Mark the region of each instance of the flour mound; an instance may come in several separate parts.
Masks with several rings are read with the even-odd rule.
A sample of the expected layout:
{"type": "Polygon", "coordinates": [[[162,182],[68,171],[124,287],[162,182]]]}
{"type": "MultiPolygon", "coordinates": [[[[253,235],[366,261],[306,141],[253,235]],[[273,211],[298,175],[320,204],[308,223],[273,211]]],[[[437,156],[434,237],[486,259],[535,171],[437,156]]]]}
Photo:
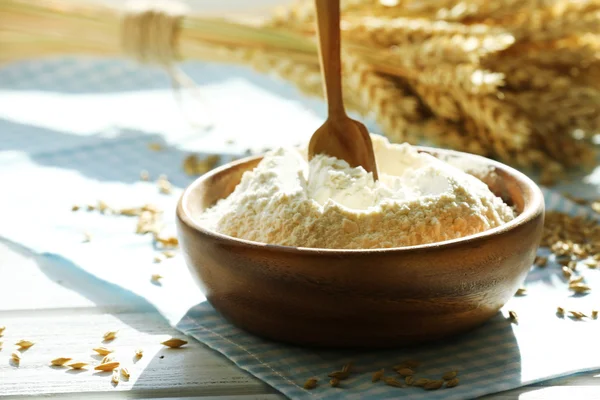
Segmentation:
{"type": "Polygon", "coordinates": [[[382,137],[372,136],[380,178],[378,182],[361,167],[352,168],[345,161],[319,154],[308,163],[303,153],[295,149],[279,149],[269,152],[254,170],[246,172],[232,194],[198,216],[200,223],[205,227],[230,236],[265,243],[299,247],[342,249],[366,249],[400,247],[444,241],[478,233],[510,221],[515,217],[514,211],[499,198],[493,194],[483,182],[455,167],[427,154],[419,153],[409,144],[391,144],[382,137]]]}

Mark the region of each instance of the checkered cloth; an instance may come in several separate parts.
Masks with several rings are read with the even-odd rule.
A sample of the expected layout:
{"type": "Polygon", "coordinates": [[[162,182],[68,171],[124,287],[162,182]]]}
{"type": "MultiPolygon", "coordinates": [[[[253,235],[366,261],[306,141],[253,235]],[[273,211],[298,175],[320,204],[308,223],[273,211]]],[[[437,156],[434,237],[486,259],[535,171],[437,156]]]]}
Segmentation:
{"type": "MultiPolygon", "coordinates": [[[[180,191],[192,180],[181,172],[181,163],[189,151],[225,153],[222,163],[243,152],[246,147],[261,148],[267,145],[289,145],[305,138],[322,120],[323,104],[302,98],[291,86],[239,68],[197,64],[185,66],[209,101],[212,130],[197,131],[181,120],[181,111],[170,92],[167,78],[158,70],[142,69],[120,61],[60,59],[9,65],[0,70],[0,179],[5,190],[0,198],[0,236],[37,252],[71,262],[97,278],[94,285],[116,284],[146,299],[181,331],[194,337],[291,398],[354,398],[461,399],[472,398],[575,372],[600,368],[600,348],[597,343],[600,321],[560,318],[554,313],[558,305],[587,312],[600,305],[597,293],[574,297],[567,289],[559,267],[551,257],[547,268],[533,268],[526,281],[527,295],[513,298],[497,316],[478,329],[452,339],[404,349],[380,351],[331,351],[299,348],[263,340],[236,329],[217,314],[194,285],[180,256],[157,265],[152,262],[155,251],[147,237],[132,234],[136,222],[124,217],[69,211],[72,204],[95,203],[98,198],[118,208],[154,202],[165,210],[173,210],[180,191]],[[437,378],[449,370],[459,370],[460,386],[431,392],[418,388],[397,388],[371,382],[372,373],[384,367],[390,375],[390,367],[407,359],[420,360],[417,376],[437,378]],[[139,170],[146,169],[154,179],[163,172],[176,187],[172,196],[160,195],[152,182],[139,182],[139,170]],[[356,371],[337,388],[329,387],[326,375],[352,360],[356,371]],[[303,384],[309,377],[319,378],[319,386],[313,390],[303,390],[303,384]],[[516,310],[520,324],[512,324],[506,319],[507,310],[516,310]],[[160,285],[153,284],[149,278],[156,271],[165,277],[160,285]],[[231,104],[239,108],[244,117],[230,118],[231,104]],[[247,127],[265,121],[261,132],[249,132],[247,127]],[[91,243],[81,243],[83,230],[92,233],[91,243]],[[155,153],[147,145],[159,142],[165,149],[155,153]],[[234,146],[225,142],[234,136],[234,146]]],[[[589,208],[574,204],[553,191],[544,190],[547,208],[597,218],[589,208]]],[[[579,268],[592,287],[600,285],[599,270],[579,268]]],[[[167,229],[173,229],[173,212],[166,212],[167,229]]],[[[589,180],[584,189],[594,188],[589,180]]]]}

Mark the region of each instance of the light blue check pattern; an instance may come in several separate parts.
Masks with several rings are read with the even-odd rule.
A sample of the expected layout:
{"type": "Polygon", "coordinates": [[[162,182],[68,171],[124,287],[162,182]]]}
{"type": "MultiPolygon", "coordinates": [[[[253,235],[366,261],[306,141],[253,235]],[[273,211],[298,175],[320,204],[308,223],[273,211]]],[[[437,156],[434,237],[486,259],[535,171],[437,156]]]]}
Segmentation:
{"type": "MultiPolygon", "coordinates": [[[[589,321],[582,325],[568,319],[559,322],[553,314],[538,326],[524,318],[522,324],[514,326],[500,313],[482,327],[457,338],[410,349],[378,351],[330,351],[299,348],[266,341],[239,330],[220,317],[208,303],[193,306],[181,321],[172,321],[183,332],[194,337],[291,398],[356,399],[468,399],[521,386],[553,377],[600,367],[600,355],[594,333],[584,337],[578,333],[584,329],[600,331],[600,322],[589,321]],[[449,370],[458,369],[461,384],[455,388],[429,392],[416,388],[395,388],[371,382],[372,372],[389,367],[406,359],[421,360],[418,376],[437,377],[449,370]],[[328,387],[327,374],[350,361],[354,362],[357,371],[338,388],[328,387]],[[567,349],[553,348],[561,334],[574,339],[571,346],[590,350],[577,352],[579,358],[571,360],[567,349]],[[533,355],[528,351],[540,336],[551,343],[533,355]],[[308,377],[319,377],[319,387],[311,392],[301,387],[308,377]],[[552,362],[558,363],[565,368],[542,368],[552,362]],[[543,355],[551,350],[555,359],[545,360],[543,355]],[[539,357],[539,365],[532,365],[539,357]]],[[[26,189],[35,183],[40,173],[51,178],[53,169],[78,172],[86,180],[70,176],[77,184],[86,183],[86,190],[105,190],[103,184],[137,182],[140,169],[147,169],[153,177],[165,172],[176,187],[185,187],[191,180],[182,173],[180,166],[186,152],[173,145],[158,153],[148,150],[147,143],[163,141],[159,134],[122,129],[116,138],[73,135],[0,117],[0,175],[7,179],[25,171],[19,181],[26,189]],[[14,150],[27,153],[26,161],[12,156],[14,150]],[[31,168],[36,174],[26,174],[31,168]]],[[[129,63],[111,60],[60,59],[9,65],[0,70],[0,90],[15,92],[106,93],[169,88],[168,78],[161,71],[137,67],[129,63]]],[[[548,285],[560,277],[560,267],[552,261],[547,268],[533,268],[526,281],[533,287],[537,284],[553,296],[568,298],[569,292],[548,285]]],[[[286,97],[295,97],[304,108],[319,108],[320,104],[303,99],[288,85],[278,83],[240,68],[233,68],[230,73],[237,78],[258,81],[267,89],[275,86],[286,97]]],[[[52,209],[31,217],[59,238],[72,232],[63,209],[71,205],[72,197],[62,202],[56,202],[58,221],[47,221],[52,209]]],[[[590,209],[575,204],[552,191],[544,190],[547,209],[595,217],[590,209]]],[[[128,224],[114,230],[113,223],[92,215],[84,215],[99,233],[104,228],[111,245],[129,240],[128,224]]],[[[41,252],[50,252],[46,237],[34,238],[26,231],[21,235],[14,229],[0,227],[1,235],[41,252]]],[[[187,71],[196,80],[209,83],[218,76],[223,79],[222,67],[199,64],[187,66],[187,71]]],[[[37,211],[34,195],[19,192],[11,193],[15,214],[31,215],[37,211]]],[[[121,248],[120,258],[130,254],[132,260],[151,259],[143,248],[121,248]]],[[[77,259],[81,268],[100,277],[100,272],[84,258],[77,259]]],[[[67,259],[76,259],[70,245],[54,251],[67,259]]],[[[544,308],[524,297],[522,310],[527,311],[526,303],[539,310],[544,308]]],[[[598,271],[587,271],[590,279],[597,278],[598,271]]],[[[47,201],[58,193],[46,193],[47,201]]],[[[156,298],[148,298],[149,303],[158,304],[156,298]]],[[[157,306],[166,316],[165,307],[157,306]]],[[[100,279],[109,280],[110,273],[100,279]]]]}
{"type": "MultiPolygon", "coordinates": [[[[543,379],[523,380],[521,374],[521,357],[516,336],[509,321],[500,313],[482,327],[456,338],[403,350],[367,351],[335,351],[313,350],[274,343],[248,334],[228,323],[207,302],[194,307],[176,327],[184,332],[196,338],[226,356],[238,365],[293,399],[390,399],[399,398],[417,400],[444,399],[449,400],[469,399],[526,385],[543,379]],[[389,376],[396,376],[390,367],[408,359],[419,360],[422,364],[416,376],[439,377],[449,370],[459,369],[460,386],[433,392],[417,388],[396,388],[370,382],[373,372],[385,367],[389,376]],[[355,363],[356,371],[350,379],[343,381],[341,389],[329,387],[327,374],[351,361],[355,363]],[[309,377],[317,377],[321,383],[317,390],[306,390],[301,386],[309,377]]],[[[594,217],[590,209],[580,206],[549,190],[544,190],[547,209],[561,210],[570,214],[594,217]]],[[[561,266],[551,261],[547,268],[533,268],[528,280],[557,274],[561,266]]],[[[542,248],[541,253],[547,254],[542,248]]]]}

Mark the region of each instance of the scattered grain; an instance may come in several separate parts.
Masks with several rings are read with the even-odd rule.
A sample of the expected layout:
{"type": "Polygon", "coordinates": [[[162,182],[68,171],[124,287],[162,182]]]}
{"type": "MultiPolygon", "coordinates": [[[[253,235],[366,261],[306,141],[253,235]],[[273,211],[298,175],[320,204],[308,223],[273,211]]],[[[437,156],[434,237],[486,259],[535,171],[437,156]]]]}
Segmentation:
{"type": "Polygon", "coordinates": [[[565,312],[564,308],[563,308],[559,306],[558,308],[557,306],[557,314],[560,314],[558,315],[563,316],[565,312]]]}
{"type": "Polygon", "coordinates": [[[304,383],[303,387],[306,389],[310,390],[316,388],[318,380],[315,378],[310,378],[304,383]]]}
{"type": "Polygon", "coordinates": [[[52,360],[51,363],[54,366],[63,366],[68,362],[72,360],[72,358],[59,358],[52,360]]]}
{"type": "Polygon", "coordinates": [[[19,364],[21,360],[21,354],[18,352],[13,352],[11,355],[11,359],[17,364],[19,364]]]}
{"type": "Polygon", "coordinates": [[[87,211],[93,211],[95,210],[95,206],[91,204],[88,204],[86,207],[87,211]]]}
{"type": "Polygon", "coordinates": [[[0,336],[2,336],[4,331],[5,331],[6,327],[4,326],[0,326],[0,336]]]}
{"type": "Polygon", "coordinates": [[[113,370],[112,375],[111,381],[114,385],[118,385],[119,381],[119,374],[118,370],[113,370]]]}
{"type": "Polygon", "coordinates": [[[584,262],[584,263],[587,267],[591,269],[597,269],[600,263],[599,261],[593,259],[589,259],[585,261],[584,262]]]}
{"type": "Polygon", "coordinates": [[[457,371],[447,371],[442,377],[442,379],[447,381],[456,378],[456,377],[458,373],[457,371]]]}
{"type": "Polygon", "coordinates": [[[576,293],[586,293],[591,290],[591,289],[588,285],[580,283],[579,283],[568,286],[570,287],[568,288],[576,293]]]}
{"type": "Polygon", "coordinates": [[[514,311],[510,311],[508,312],[511,322],[516,323],[518,322],[518,317],[516,312],[514,311]]]}
{"type": "Polygon", "coordinates": [[[130,378],[130,374],[127,368],[123,367],[122,367],[120,371],[122,376],[126,379],[128,379],[130,378]]]}
{"type": "Polygon", "coordinates": [[[570,287],[572,285],[578,284],[583,282],[584,278],[583,276],[576,276],[578,277],[572,276],[570,280],[569,279],[569,283],[570,287]]]}
{"type": "Polygon", "coordinates": [[[118,331],[108,331],[103,335],[103,339],[107,341],[110,341],[115,339],[118,331]]]}
{"type": "Polygon", "coordinates": [[[162,254],[165,258],[172,258],[176,256],[176,253],[172,251],[163,251],[162,254]]]}
{"type": "Polygon", "coordinates": [[[400,375],[404,377],[409,376],[410,376],[414,375],[414,371],[412,369],[408,368],[402,368],[396,371],[399,375],[400,375]]]}
{"type": "Polygon", "coordinates": [[[579,311],[569,311],[569,312],[574,318],[579,319],[586,317],[587,317],[587,315],[579,311]]]}
{"type": "Polygon", "coordinates": [[[137,358],[139,358],[143,357],[143,349],[136,349],[135,354],[137,358]]]}
{"type": "Polygon", "coordinates": [[[345,372],[350,373],[352,371],[353,367],[353,362],[350,362],[346,364],[342,367],[342,372],[345,372]]]}
{"type": "Polygon", "coordinates": [[[153,262],[156,263],[161,263],[164,259],[164,257],[160,254],[155,256],[154,255],[153,262]]]}
{"type": "Polygon", "coordinates": [[[94,351],[99,354],[103,356],[106,356],[111,353],[115,351],[114,350],[103,347],[96,347],[98,348],[93,348],[94,351]]]}
{"type": "Polygon", "coordinates": [[[597,319],[598,317],[598,310],[592,310],[591,313],[591,318],[593,319],[597,319]]]}
{"type": "Polygon", "coordinates": [[[164,237],[156,236],[156,241],[165,247],[170,247],[174,248],[178,246],[179,244],[177,237],[173,236],[164,237]]]}
{"type": "Polygon", "coordinates": [[[573,271],[576,271],[577,269],[577,265],[578,265],[577,261],[571,260],[573,261],[569,261],[569,264],[568,262],[567,267],[573,271]]]}
{"type": "Polygon", "coordinates": [[[562,269],[562,273],[565,278],[569,279],[572,275],[572,270],[566,266],[563,266],[562,269]]]}
{"type": "Polygon", "coordinates": [[[160,281],[163,277],[162,275],[158,274],[152,274],[151,277],[151,281],[156,283],[160,282],[160,281]]]}
{"type": "Polygon", "coordinates": [[[332,378],[336,378],[342,380],[347,379],[349,375],[349,373],[347,370],[346,372],[342,371],[336,371],[331,373],[330,374],[329,372],[328,377],[332,378]]]}
{"type": "Polygon", "coordinates": [[[74,212],[79,210],[80,208],[80,206],[78,205],[74,205],[70,208],[72,209],[70,210],[74,212]]]}
{"type": "Polygon", "coordinates": [[[535,265],[539,267],[544,267],[546,266],[548,261],[548,257],[536,256],[534,263],[534,265],[535,265]]]}
{"type": "Polygon", "coordinates": [[[383,380],[384,383],[389,386],[401,388],[405,386],[399,381],[395,378],[391,377],[384,377],[383,380]]]}
{"type": "Polygon", "coordinates": [[[563,192],[563,196],[577,204],[582,205],[586,205],[590,202],[587,199],[574,196],[567,192],[563,192]]]}
{"type": "Polygon", "coordinates": [[[73,369],[82,369],[89,365],[87,364],[89,363],[81,362],[77,362],[69,364],[68,363],[68,367],[69,367],[73,369]]]}
{"type": "Polygon", "coordinates": [[[92,237],[92,236],[89,232],[85,231],[83,233],[83,237],[82,242],[85,243],[89,243],[91,241],[92,237]]]}
{"type": "Polygon", "coordinates": [[[127,216],[139,216],[141,213],[142,212],[140,208],[126,208],[118,210],[118,214],[120,215],[127,216]]]}
{"type": "Polygon", "coordinates": [[[99,212],[104,213],[102,214],[108,213],[112,210],[111,209],[106,202],[102,201],[103,200],[98,200],[97,204],[97,208],[99,212]]]}
{"type": "Polygon", "coordinates": [[[516,293],[517,296],[522,296],[526,294],[527,290],[526,288],[522,287],[518,289],[516,293]]]}
{"type": "Polygon", "coordinates": [[[179,348],[184,345],[188,343],[187,341],[177,338],[172,338],[170,339],[165,341],[160,344],[164,344],[162,345],[172,348],[179,348]]]}
{"type": "Polygon", "coordinates": [[[109,355],[104,356],[100,363],[100,364],[104,364],[110,362],[114,360],[114,356],[109,354],[109,355]]]}
{"type": "Polygon", "coordinates": [[[165,194],[171,194],[172,192],[172,185],[169,181],[166,175],[160,175],[156,183],[160,193],[165,194]]]}
{"type": "Polygon", "coordinates": [[[414,377],[412,376],[406,376],[405,379],[405,383],[409,386],[410,386],[414,385],[415,381],[414,377]]]}
{"type": "Polygon", "coordinates": [[[372,378],[372,383],[377,382],[381,380],[384,374],[384,368],[373,373],[372,378]]]}
{"type": "Polygon", "coordinates": [[[36,343],[26,340],[21,340],[14,344],[17,344],[15,345],[22,349],[27,349],[33,346],[36,343]]]}
{"type": "Polygon", "coordinates": [[[432,380],[428,382],[422,387],[426,390],[435,390],[439,389],[443,386],[444,382],[444,380],[432,380]]]}
{"type": "Polygon", "coordinates": [[[158,143],[153,142],[148,144],[148,148],[153,151],[159,151],[163,150],[163,146],[159,143],[158,143]]]}
{"type": "Polygon", "coordinates": [[[120,363],[117,361],[111,361],[109,362],[97,365],[94,369],[96,370],[103,371],[112,371],[115,369],[119,367],[120,363]]]}
{"type": "Polygon", "coordinates": [[[183,169],[186,174],[192,176],[196,176],[201,175],[213,169],[219,162],[221,158],[220,156],[215,154],[200,158],[196,154],[191,154],[184,159],[183,164],[183,169]]]}
{"type": "Polygon", "coordinates": [[[415,380],[413,384],[414,386],[423,387],[428,383],[430,382],[430,380],[426,378],[420,378],[416,380],[415,380]]]}
{"type": "Polygon", "coordinates": [[[333,387],[338,387],[340,384],[340,380],[337,378],[332,378],[329,383],[333,387]]]}
{"type": "Polygon", "coordinates": [[[459,378],[456,377],[446,382],[446,387],[449,388],[450,388],[458,386],[459,382],[459,378]]]}

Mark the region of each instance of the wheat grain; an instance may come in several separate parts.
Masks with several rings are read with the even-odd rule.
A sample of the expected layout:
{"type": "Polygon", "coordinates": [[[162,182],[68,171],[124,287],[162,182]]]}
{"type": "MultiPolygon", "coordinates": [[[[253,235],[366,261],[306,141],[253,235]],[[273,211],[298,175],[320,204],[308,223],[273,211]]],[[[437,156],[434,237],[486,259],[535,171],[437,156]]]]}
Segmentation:
{"type": "Polygon", "coordinates": [[[405,94],[389,80],[379,76],[365,64],[353,57],[344,54],[343,61],[344,73],[347,78],[349,87],[353,89],[353,93],[362,101],[363,109],[371,111],[379,125],[387,135],[397,140],[404,140],[409,119],[420,119],[417,110],[417,100],[405,94]]]}
{"type": "Polygon", "coordinates": [[[58,358],[51,361],[51,365],[56,366],[63,366],[68,362],[72,360],[72,358],[68,358],[60,357],[62,358],[58,358]]]}
{"type": "Polygon", "coordinates": [[[163,344],[165,346],[172,348],[179,348],[188,343],[187,341],[177,338],[172,338],[160,343],[163,344]]]}
{"type": "Polygon", "coordinates": [[[442,387],[444,383],[444,381],[442,380],[432,380],[430,381],[429,381],[422,387],[426,390],[436,390],[442,387]]]}
{"type": "Polygon", "coordinates": [[[23,340],[19,340],[15,345],[22,349],[27,349],[31,347],[36,343],[31,341],[21,339],[23,340]]]}
{"type": "Polygon", "coordinates": [[[304,383],[303,387],[308,390],[316,388],[318,380],[315,378],[310,378],[304,383]]]}
{"type": "Polygon", "coordinates": [[[372,376],[372,383],[380,381],[384,375],[384,369],[382,369],[380,370],[375,372],[372,376]]]}
{"type": "Polygon", "coordinates": [[[113,370],[111,380],[112,384],[117,385],[118,385],[119,381],[119,373],[117,369],[113,370]]]}
{"type": "Polygon", "coordinates": [[[456,377],[446,382],[446,387],[449,388],[455,387],[458,386],[459,382],[459,378],[456,378],[456,377]]]}
{"type": "Polygon", "coordinates": [[[401,383],[401,382],[394,378],[390,377],[384,377],[383,380],[384,383],[389,386],[396,387],[400,388],[405,386],[401,383]]]}
{"type": "Polygon", "coordinates": [[[96,370],[103,371],[112,371],[117,368],[119,367],[120,363],[117,361],[109,361],[109,362],[97,365],[94,369],[96,370]]]}
{"type": "Polygon", "coordinates": [[[442,379],[448,381],[453,379],[456,378],[456,377],[458,373],[457,371],[447,371],[442,377],[442,379]]]}
{"type": "Polygon", "coordinates": [[[80,369],[85,368],[88,364],[89,363],[81,362],[77,362],[69,364],[68,363],[68,367],[69,367],[73,369],[80,369]]]}
{"type": "Polygon", "coordinates": [[[106,356],[111,353],[115,351],[114,350],[103,347],[97,347],[99,348],[94,348],[93,350],[100,355],[105,356],[106,356]]]}

